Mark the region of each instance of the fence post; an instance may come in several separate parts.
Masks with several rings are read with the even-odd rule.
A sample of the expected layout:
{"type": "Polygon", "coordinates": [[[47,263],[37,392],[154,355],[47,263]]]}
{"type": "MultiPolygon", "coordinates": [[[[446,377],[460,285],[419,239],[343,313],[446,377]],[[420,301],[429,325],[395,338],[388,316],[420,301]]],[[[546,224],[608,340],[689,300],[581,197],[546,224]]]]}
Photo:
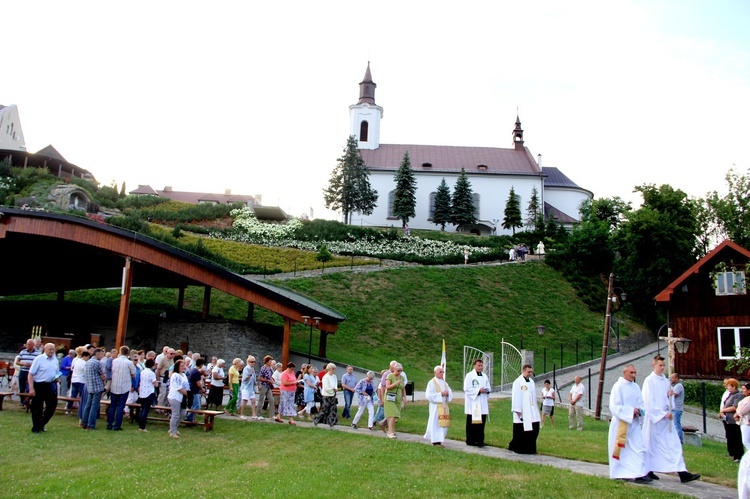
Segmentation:
{"type": "Polygon", "coordinates": [[[704,380],[701,384],[701,396],[703,412],[703,430],[704,436],[707,432],[706,408],[706,384],[704,380]]]}
{"type": "Polygon", "coordinates": [[[560,347],[560,353],[561,369],[564,369],[563,352],[563,345],[561,342],[560,347]]]}
{"type": "Polygon", "coordinates": [[[594,357],[593,356],[594,349],[593,348],[593,338],[590,338],[590,346],[591,350],[590,359],[591,360],[593,361],[594,357]]]}
{"type": "Polygon", "coordinates": [[[543,347],[544,366],[544,372],[547,372],[546,365],[546,347],[543,347]]]}
{"type": "Polygon", "coordinates": [[[580,340],[576,339],[576,365],[580,364],[579,363],[579,341],[580,340]]]}
{"type": "MultiPolygon", "coordinates": [[[[588,368],[588,386],[591,387],[591,368],[588,368]]],[[[589,395],[588,400],[588,409],[591,410],[591,398],[589,395]]]]}

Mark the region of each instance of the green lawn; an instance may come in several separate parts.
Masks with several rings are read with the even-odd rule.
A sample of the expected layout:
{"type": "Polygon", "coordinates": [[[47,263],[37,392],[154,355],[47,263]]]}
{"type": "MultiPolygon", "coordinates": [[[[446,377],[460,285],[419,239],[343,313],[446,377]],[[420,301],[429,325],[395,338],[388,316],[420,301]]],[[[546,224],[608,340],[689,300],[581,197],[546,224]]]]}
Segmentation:
{"type": "MultiPolygon", "coordinates": [[[[168,439],[166,423],[152,423],[147,434],[137,432],[134,425],[126,425],[124,432],[86,431],[77,428],[74,417],[57,414],[49,424],[47,434],[30,433],[30,416],[18,410],[12,401],[0,415],[0,455],[4,470],[0,476],[0,495],[7,497],[34,496],[157,497],[185,495],[191,497],[338,497],[392,494],[398,497],[580,497],[580,490],[586,490],[588,496],[622,498],[643,494],[644,488],[607,479],[574,474],[568,471],[515,462],[360,434],[221,419],[214,432],[206,433],[198,429],[183,429],[181,440],[168,439]]],[[[407,409],[401,428],[406,428],[410,419],[419,427],[425,421],[423,408],[415,406],[407,409]]],[[[501,419],[493,408],[493,421],[489,428],[493,440],[504,440],[496,431],[501,419]]],[[[649,489],[648,497],[664,498],[677,496],[649,489]]],[[[459,432],[457,424],[449,436],[456,438],[459,432]]]]}

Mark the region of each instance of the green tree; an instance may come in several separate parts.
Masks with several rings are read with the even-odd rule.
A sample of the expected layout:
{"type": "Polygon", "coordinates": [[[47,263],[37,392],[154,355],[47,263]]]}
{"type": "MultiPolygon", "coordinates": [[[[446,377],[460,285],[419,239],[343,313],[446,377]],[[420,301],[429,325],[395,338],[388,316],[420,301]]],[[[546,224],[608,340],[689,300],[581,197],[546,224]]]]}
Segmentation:
{"type": "Polygon", "coordinates": [[[396,183],[396,187],[394,195],[394,215],[402,220],[402,227],[405,227],[411,217],[415,217],[416,195],[416,178],[411,167],[409,153],[406,151],[400,166],[394,177],[396,183]]]}
{"type": "Polygon", "coordinates": [[[351,223],[351,216],[354,211],[359,212],[365,215],[370,215],[376,205],[378,197],[377,191],[372,188],[369,181],[369,173],[358,149],[356,140],[354,136],[350,136],[344,149],[344,154],[339,158],[330,178],[328,187],[324,191],[324,199],[326,208],[342,212],[345,223],[351,223]]]}
{"type": "Polygon", "coordinates": [[[732,168],[725,177],[728,185],[728,194],[720,198],[715,191],[709,194],[707,200],[709,207],[713,210],[716,223],[718,227],[718,235],[723,238],[728,238],[745,248],[750,247],[750,177],[736,172],[732,168]]]}
{"type": "Polygon", "coordinates": [[[539,224],[541,212],[539,197],[537,189],[535,185],[532,189],[531,195],[526,212],[526,225],[528,230],[539,231],[544,228],[544,222],[542,217],[541,221],[542,221],[541,225],[539,224]]]}
{"type": "Polygon", "coordinates": [[[473,202],[473,193],[472,188],[467,176],[463,167],[454,187],[451,206],[451,216],[450,223],[460,227],[468,227],[472,226],[476,223],[475,210],[473,202]]]}
{"type": "Polygon", "coordinates": [[[682,191],[667,185],[657,187],[653,185],[644,185],[634,188],[643,195],[643,202],[640,208],[627,214],[615,236],[615,248],[622,257],[615,262],[615,273],[623,284],[623,288],[628,292],[628,301],[637,315],[653,326],[659,320],[653,304],[654,297],[667,285],[693,264],[697,258],[698,227],[695,202],[682,191]]]}
{"type": "Polygon", "coordinates": [[[124,182],[123,181],[119,195],[120,200],[121,199],[123,199],[127,196],[126,189],[126,183],[124,182]]]}
{"type": "Polygon", "coordinates": [[[451,221],[451,196],[449,188],[444,178],[443,178],[435,193],[434,204],[434,211],[432,217],[432,222],[437,225],[441,225],[441,231],[445,231],[445,225],[451,221]]]}
{"type": "Polygon", "coordinates": [[[523,226],[522,218],[518,196],[515,193],[514,188],[512,185],[504,212],[504,218],[501,226],[505,229],[511,229],[514,236],[515,234],[515,228],[523,226]]]}

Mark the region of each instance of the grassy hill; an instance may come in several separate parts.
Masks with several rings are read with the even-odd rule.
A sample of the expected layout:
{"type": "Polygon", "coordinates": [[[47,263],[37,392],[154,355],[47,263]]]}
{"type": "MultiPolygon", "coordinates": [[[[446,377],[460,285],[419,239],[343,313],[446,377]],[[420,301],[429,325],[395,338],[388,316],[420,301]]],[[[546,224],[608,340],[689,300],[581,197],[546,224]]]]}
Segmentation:
{"type": "MultiPolygon", "coordinates": [[[[364,367],[383,369],[392,358],[402,361],[408,376],[420,385],[431,378],[433,366],[440,362],[442,338],[446,340],[448,372],[459,373],[462,366],[463,346],[471,346],[495,353],[496,366],[500,359],[500,343],[503,338],[519,347],[522,332],[525,348],[535,350],[537,372],[542,372],[543,348],[548,348],[548,370],[555,361],[559,368],[560,344],[564,345],[565,365],[574,364],[576,339],[581,347],[580,361],[588,359],[592,340],[595,356],[600,352],[604,317],[589,310],[577,297],[574,288],[555,271],[542,263],[530,262],[523,265],[432,267],[405,268],[360,274],[343,273],[286,281],[284,285],[308,295],[338,310],[347,316],[336,335],[329,337],[327,352],[329,358],[364,367]],[[536,329],[539,324],[547,327],[544,336],[539,336],[536,329]]],[[[292,333],[292,349],[304,352],[308,350],[309,330],[296,326],[292,333]]],[[[313,352],[318,350],[314,339],[313,352]]]]}

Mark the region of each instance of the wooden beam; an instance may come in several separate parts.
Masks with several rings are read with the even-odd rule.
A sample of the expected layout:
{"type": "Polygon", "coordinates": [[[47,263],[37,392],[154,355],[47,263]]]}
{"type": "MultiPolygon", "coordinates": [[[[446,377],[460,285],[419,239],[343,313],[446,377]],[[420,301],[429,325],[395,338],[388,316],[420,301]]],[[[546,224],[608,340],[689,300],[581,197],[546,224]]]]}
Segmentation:
{"type": "Polygon", "coordinates": [[[285,318],[284,323],[283,339],[282,350],[282,364],[286,369],[286,366],[289,361],[289,357],[291,328],[292,322],[289,318],[285,318]]]}
{"type": "Polygon", "coordinates": [[[185,287],[180,287],[178,291],[178,293],[177,314],[178,318],[182,317],[184,309],[185,291],[185,287]]]}
{"type": "Polygon", "coordinates": [[[253,324],[254,322],[254,312],[255,304],[252,302],[248,302],[248,307],[247,316],[246,320],[247,324],[253,324]]]}
{"type": "Polygon", "coordinates": [[[115,348],[119,349],[120,347],[124,345],[126,334],[130,300],[132,281],[132,273],[131,258],[126,256],[125,261],[125,266],[123,269],[123,273],[120,304],[116,336],[115,348]]]}
{"type": "Polygon", "coordinates": [[[321,358],[326,358],[327,336],[329,333],[325,331],[321,330],[320,329],[320,334],[319,349],[318,356],[321,358]]]}
{"type": "Polygon", "coordinates": [[[202,320],[206,320],[209,315],[210,307],[211,287],[207,285],[204,289],[204,296],[202,310],[202,314],[201,316],[202,320]]]}

